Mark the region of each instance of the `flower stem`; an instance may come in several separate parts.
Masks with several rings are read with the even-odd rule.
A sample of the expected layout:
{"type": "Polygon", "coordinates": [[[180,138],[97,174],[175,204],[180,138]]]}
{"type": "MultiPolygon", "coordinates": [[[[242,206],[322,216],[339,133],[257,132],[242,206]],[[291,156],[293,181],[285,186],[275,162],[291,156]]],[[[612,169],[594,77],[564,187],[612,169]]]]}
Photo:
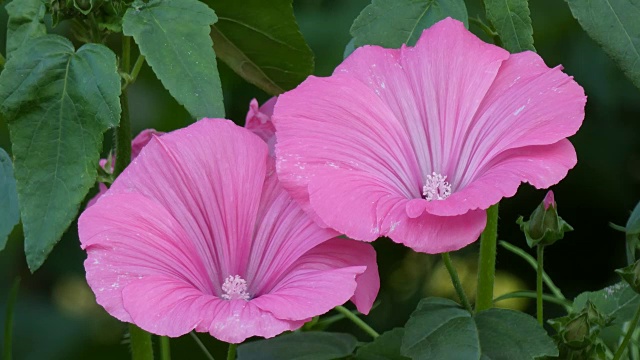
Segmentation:
{"type": "Polygon", "coordinates": [[[170,341],[169,337],[165,336],[160,336],[160,356],[161,360],[169,360],[171,359],[170,346],[170,341]]]}
{"type": "MultiPolygon", "coordinates": [[[[122,112],[119,126],[116,130],[116,160],[114,170],[114,175],[117,177],[126,167],[130,163],[131,153],[131,142],[132,140],[131,129],[129,114],[127,90],[124,88],[120,97],[121,110],[122,112]]],[[[130,62],[130,37],[123,37],[123,53],[121,61],[121,70],[125,72],[129,72],[130,62]]]]}
{"type": "Polygon", "coordinates": [[[487,224],[480,238],[480,248],[478,274],[476,301],[476,313],[493,307],[493,292],[495,276],[495,268],[497,240],[498,204],[496,204],[487,209],[487,224]]]}
{"type": "Polygon", "coordinates": [[[640,305],[637,309],[633,319],[631,322],[626,334],[622,342],[618,348],[614,355],[613,360],[619,360],[624,354],[627,346],[635,330],[640,319],[640,305]]]}
{"type": "Polygon", "coordinates": [[[237,344],[234,344],[230,343],[228,348],[227,359],[228,360],[235,360],[236,358],[236,356],[237,344]]]}
{"type": "Polygon", "coordinates": [[[143,64],[144,64],[145,58],[143,55],[139,55],[132,69],[130,74],[131,78],[130,83],[133,83],[136,79],[140,71],[143,64]]]}
{"type": "Polygon", "coordinates": [[[455,268],[452,263],[449,252],[444,252],[446,253],[442,253],[442,258],[451,278],[453,285],[462,304],[469,312],[473,311],[460,281],[458,274],[455,268]]]}
{"type": "Polygon", "coordinates": [[[194,331],[191,331],[190,334],[198,346],[202,351],[207,358],[209,360],[214,360],[213,356],[210,353],[202,342],[198,337],[194,331]]]}
{"type": "Polygon", "coordinates": [[[537,249],[537,284],[536,288],[537,292],[536,300],[537,306],[537,317],[538,323],[542,326],[544,325],[543,312],[543,297],[542,299],[543,291],[543,264],[544,246],[538,244],[537,249]]]}
{"type": "Polygon", "coordinates": [[[9,293],[9,297],[7,303],[5,322],[4,344],[3,359],[8,360],[12,360],[12,346],[13,338],[12,340],[13,328],[13,317],[15,309],[15,305],[17,301],[19,286],[21,280],[20,277],[16,277],[9,293]]]}
{"type": "MultiPolygon", "coordinates": [[[[497,303],[501,301],[516,298],[527,298],[536,299],[538,295],[537,292],[525,290],[523,291],[516,291],[504,294],[495,298],[493,303],[497,303]]],[[[571,308],[572,303],[565,299],[561,299],[551,294],[542,294],[542,299],[545,301],[556,304],[565,308],[571,308]]]]}
{"type": "Polygon", "coordinates": [[[343,306],[338,306],[334,309],[341,313],[368,334],[375,339],[379,336],[379,333],[377,332],[362,320],[354,314],[349,310],[343,306]]]}
{"type": "Polygon", "coordinates": [[[141,329],[134,324],[130,324],[129,327],[132,356],[132,360],[153,360],[153,350],[152,346],[151,335],[147,332],[141,329]]]}

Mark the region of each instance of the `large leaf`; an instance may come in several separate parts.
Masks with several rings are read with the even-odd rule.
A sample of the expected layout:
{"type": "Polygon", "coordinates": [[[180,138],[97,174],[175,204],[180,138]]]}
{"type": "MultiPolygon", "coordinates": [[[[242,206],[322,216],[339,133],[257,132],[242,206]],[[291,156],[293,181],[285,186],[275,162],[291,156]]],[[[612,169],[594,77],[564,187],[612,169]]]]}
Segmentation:
{"type": "Polygon", "coordinates": [[[0,250],[3,250],[6,244],[9,235],[14,227],[19,221],[19,212],[17,195],[16,184],[13,172],[13,167],[9,155],[0,147],[0,207],[3,211],[0,211],[0,250]]]}
{"type": "Polygon", "coordinates": [[[9,17],[7,27],[7,37],[6,52],[7,58],[10,58],[13,52],[29,40],[46,34],[46,28],[43,21],[45,10],[45,3],[41,0],[14,0],[5,6],[9,17]]]}
{"type": "Polygon", "coordinates": [[[640,2],[636,0],[567,0],[573,15],[589,35],[617,62],[620,67],[636,86],[640,88],[640,2]]]}
{"type": "Polygon", "coordinates": [[[447,17],[451,17],[464,22],[468,27],[468,15],[464,0],[373,0],[371,4],[366,7],[355,20],[350,30],[351,34],[354,38],[356,47],[368,44],[378,45],[389,48],[398,48],[403,44],[414,45],[424,29],[447,17]]]}
{"type": "Polygon", "coordinates": [[[102,142],[102,134],[109,128],[118,125],[120,113],[120,78],[118,74],[115,54],[105,46],[94,44],[83,45],[76,53],[71,41],[56,35],[45,35],[32,40],[15,52],[0,75],[0,110],[8,121],[13,148],[14,166],[21,214],[25,236],[25,248],[28,265],[33,272],[42,264],[54,246],[76,215],[80,204],[89,190],[94,184],[102,142]]]}
{"type": "Polygon", "coordinates": [[[528,4],[528,0],[484,0],[487,17],[496,29],[501,40],[503,47],[512,53],[522,52],[526,50],[535,50],[533,43],[533,31],[528,4]]]}
{"type": "Polygon", "coordinates": [[[573,304],[574,312],[579,312],[586,306],[587,300],[591,301],[601,313],[612,318],[612,324],[624,323],[632,318],[634,313],[640,304],[640,295],[634,292],[626,282],[621,282],[600,290],[592,292],[586,292],[582,293],[575,298],[573,304]]]}
{"type": "Polygon", "coordinates": [[[410,359],[400,354],[400,349],[404,332],[404,328],[395,328],[393,330],[383,333],[372,342],[365,345],[359,348],[356,353],[355,360],[408,360],[410,359]]]}
{"type": "Polygon", "coordinates": [[[486,360],[534,359],[544,356],[558,356],[558,351],[553,341],[532,317],[520,312],[503,309],[491,309],[481,312],[474,316],[451,300],[436,298],[428,298],[422,300],[407,323],[401,349],[403,354],[414,359],[467,360],[479,359],[486,360]]]}
{"type": "Polygon", "coordinates": [[[313,72],[313,54],[300,32],[293,13],[292,0],[247,0],[239,1],[217,0],[206,1],[215,10],[219,20],[212,30],[211,34],[214,41],[214,48],[218,57],[243,78],[271,95],[276,95],[295,87],[313,72]]]}
{"type": "Polygon", "coordinates": [[[210,35],[210,25],[217,21],[216,13],[198,0],[151,0],[147,2],[136,0],[127,11],[123,19],[123,33],[128,36],[132,36],[143,54],[157,76],[175,99],[187,109],[194,118],[212,117],[224,118],[223,96],[212,41],[210,35]]]}
{"type": "Polygon", "coordinates": [[[261,340],[247,343],[240,345],[237,350],[238,360],[330,360],[351,355],[356,346],[357,342],[356,338],[349,334],[322,332],[303,332],[283,335],[272,339],[261,340]]]}

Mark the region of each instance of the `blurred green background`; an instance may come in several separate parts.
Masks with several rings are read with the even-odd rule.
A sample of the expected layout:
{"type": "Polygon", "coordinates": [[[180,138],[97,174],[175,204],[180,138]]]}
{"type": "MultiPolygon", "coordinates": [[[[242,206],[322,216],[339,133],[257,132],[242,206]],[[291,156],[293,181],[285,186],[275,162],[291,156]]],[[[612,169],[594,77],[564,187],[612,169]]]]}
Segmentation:
{"type": "MultiPolygon", "coordinates": [[[[586,118],[580,132],[571,139],[578,153],[579,163],[563,182],[554,188],[561,216],[576,229],[546,251],[546,271],[570,298],[583,291],[599,289],[616,280],[613,270],[624,265],[624,235],[611,229],[608,222],[624,225],[631,210],[640,198],[640,91],[631,84],[597,45],[582,31],[565,2],[554,0],[530,1],[536,49],[550,67],[559,64],[583,86],[588,97],[586,118]]],[[[23,252],[22,232],[19,225],[14,231],[5,250],[0,253],[0,307],[2,324],[9,288],[16,275],[22,278],[14,322],[14,359],[108,359],[129,357],[125,325],[111,318],[97,305],[84,279],[83,264],[85,255],[80,249],[74,222],[41,269],[32,275],[27,269],[23,252]]],[[[404,324],[420,298],[430,295],[451,296],[453,291],[438,257],[416,254],[383,238],[374,244],[378,252],[381,280],[380,303],[365,320],[381,332],[404,324]]],[[[364,0],[295,0],[293,6],[303,34],[316,56],[316,75],[327,76],[341,61],[344,48],[350,38],[349,29],[354,19],[370,1],[364,0]]],[[[134,134],[146,128],[168,131],[188,125],[192,121],[186,111],[177,104],[145,65],[136,83],[129,88],[131,112],[134,134]]],[[[499,237],[521,247],[527,247],[515,221],[519,215],[528,216],[542,199],[545,192],[524,184],[516,196],[503,201],[500,210],[499,237]]],[[[241,79],[219,62],[228,118],[242,125],[251,99],[256,97],[261,103],[269,98],[266,94],[241,79]]],[[[499,248],[497,292],[527,289],[534,289],[535,274],[522,260],[499,248]]],[[[453,256],[469,292],[473,293],[476,247],[475,243],[453,256]]],[[[174,358],[205,359],[189,335],[171,341],[174,358]]],[[[216,358],[223,358],[226,346],[205,334],[199,336],[216,358]]],[[[330,331],[349,331],[365,341],[366,335],[345,320],[332,325],[330,331]]],[[[0,146],[11,153],[6,124],[0,118],[0,146]]],[[[4,48],[6,13],[4,6],[0,12],[0,48],[4,48]]],[[[484,15],[480,1],[467,1],[470,16],[484,15]]],[[[560,309],[548,304],[545,316],[561,316],[560,309]]],[[[525,301],[511,304],[531,312],[531,304],[525,301]]],[[[68,29],[62,25],[53,30],[64,34],[68,29]]],[[[480,35],[480,30],[472,25],[471,30],[480,35]]],[[[119,44],[108,44],[114,49],[119,49],[119,44]]],[[[110,145],[108,133],[105,149],[110,145]]]]}

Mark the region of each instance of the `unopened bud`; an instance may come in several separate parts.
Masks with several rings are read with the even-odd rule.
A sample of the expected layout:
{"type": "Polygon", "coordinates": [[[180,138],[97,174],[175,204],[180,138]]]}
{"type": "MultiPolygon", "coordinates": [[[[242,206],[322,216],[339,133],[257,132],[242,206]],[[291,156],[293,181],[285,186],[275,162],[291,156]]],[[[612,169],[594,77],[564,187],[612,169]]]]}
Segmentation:
{"type": "Polygon", "coordinates": [[[565,233],[574,229],[560,217],[557,212],[557,205],[555,201],[553,192],[549,191],[542,202],[534,211],[528,221],[524,221],[522,216],[518,218],[517,222],[520,226],[521,230],[525,233],[528,245],[532,247],[539,245],[545,246],[550,245],[558,240],[563,238],[565,233]]]}

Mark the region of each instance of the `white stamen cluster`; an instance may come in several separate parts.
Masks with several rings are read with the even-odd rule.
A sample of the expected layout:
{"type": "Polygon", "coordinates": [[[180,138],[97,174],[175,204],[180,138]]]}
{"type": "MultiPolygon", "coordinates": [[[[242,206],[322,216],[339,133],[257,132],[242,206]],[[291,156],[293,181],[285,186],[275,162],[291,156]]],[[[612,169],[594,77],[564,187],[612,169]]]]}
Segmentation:
{"type": "Polygon", "coordinates": [[[249,300],[250,296],[247,290],[248,288],[246,280],[245,280],[238,275],[233,276],[229,275],[225,280],[224,284],[222,286],[222,290],[226,293],[221,295],[221,298],[227,300],[238,300],[236,299],[249,300]]]}
{"type": "Polygon", "coordinates": [[[428,201],[437,200],[443,200],[450,196],[452,188],[450,183],[446,181],[447,176],[444,176],[433,171],[432,175],[427,175],[426,183],[423,187],[423,194],[424,198],[428,201]]]}

